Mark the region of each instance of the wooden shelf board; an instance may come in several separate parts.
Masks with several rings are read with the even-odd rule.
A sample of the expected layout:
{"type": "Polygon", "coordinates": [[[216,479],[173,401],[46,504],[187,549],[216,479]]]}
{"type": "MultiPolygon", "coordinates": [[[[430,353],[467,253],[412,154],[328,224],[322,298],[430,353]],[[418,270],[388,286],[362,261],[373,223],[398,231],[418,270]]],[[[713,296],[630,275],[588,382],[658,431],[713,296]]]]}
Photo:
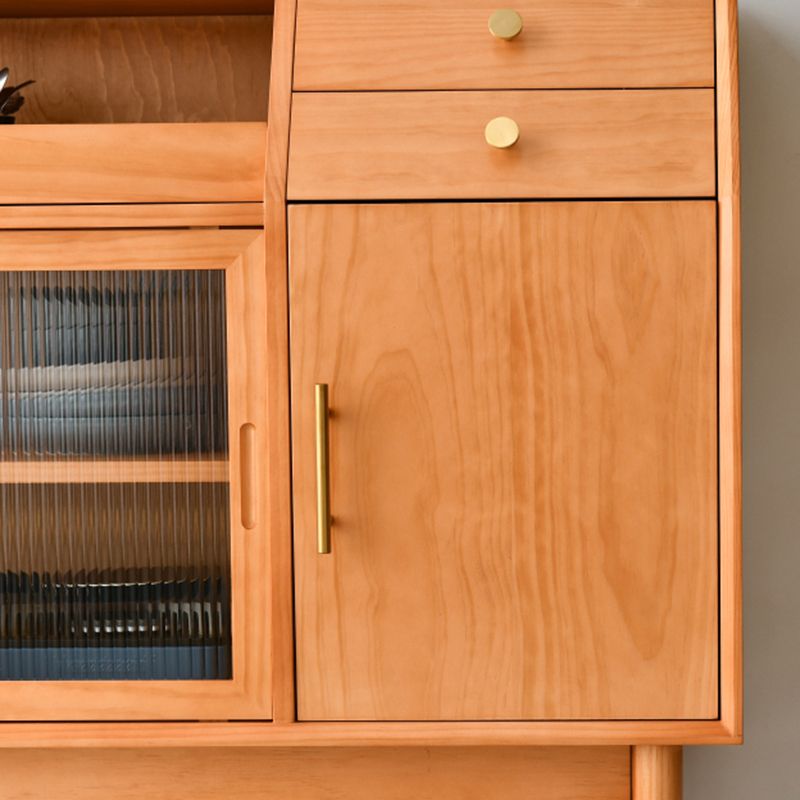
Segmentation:
{"type": "Polygon", "coordinates": [[[99,461],[56,460],[52,461],[0,462],[0,484],[38,484],[103,483],[224,483],[229,481],[229,465],[228,461],[148,460],[117,460],[99,461]]]}
{"type": "Polygon", "coordinates": [[[257,122],[234,122],[230,123],[143,123],[76,125],[7,125],[2,132],[4,157],[3,180],[0,184],[0,205],[112,203],[262,202],[264,193],[264,173],[267,124],[257,122]]]}
{"type": "Polygon", "coordinates": [[[0,16],[7,18],[109,16],[161,16],[184,15],[231,15],[272,14],[274,7],[274,0],[70,0],[66,2],[62,0],[10,0],[2,5],[0,16]]]}
{"type": "Polygon", "coordinates": [[[225,722],[19,723],[0,723],[0,748],[40,747],[63,748],[99,747],[328,747],[389,746],[393,747],[520,746],[590,745],[597,746],[643,744],[664,745],[739,744],[742,737],[732,732],[720,721],[628,721],[523,722],[340,722],[318,723],[225,722]]]}
{"type": "Polygon", "coordinates": [[[233,203],[156,203],[104,205],[66,205],[0,206],[0,230],[105,229],[207,227],[262,227],[264,222],[264,205],[260,202],[237,202],[233,203]]]}

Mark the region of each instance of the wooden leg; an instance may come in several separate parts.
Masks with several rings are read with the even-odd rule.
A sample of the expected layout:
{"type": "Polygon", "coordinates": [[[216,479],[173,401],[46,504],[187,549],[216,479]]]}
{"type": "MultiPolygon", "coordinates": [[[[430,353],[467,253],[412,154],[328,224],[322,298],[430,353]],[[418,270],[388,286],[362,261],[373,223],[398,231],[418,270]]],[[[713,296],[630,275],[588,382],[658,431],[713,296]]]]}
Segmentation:
{"type": "Polygon", "coordinates": [[[633,746],[632,751],[632,800],[682,800],[682,748],[671,746],[633,746]]]}

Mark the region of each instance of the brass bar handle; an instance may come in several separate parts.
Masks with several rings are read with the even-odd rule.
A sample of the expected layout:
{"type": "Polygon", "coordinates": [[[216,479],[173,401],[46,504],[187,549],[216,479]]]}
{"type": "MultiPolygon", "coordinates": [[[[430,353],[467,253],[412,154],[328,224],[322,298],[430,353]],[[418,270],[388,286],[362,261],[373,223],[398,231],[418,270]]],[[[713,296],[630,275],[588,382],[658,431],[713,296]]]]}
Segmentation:
{"type": "Polygon", "coordinates": [[[330,476],[329,427],[330,410],[329,405],[329,388],[327,384],[315,384],[316,477],[317,501],[317,542],[319,554],[331,554],[330,476]]]}
{"type": "Polygon", "coordinates": [[[254,424],[246,423],[240,427],[240,482],[241,504],[241,516],[242,526],[247,530],[251,530],[257,526],[257,485],[255,464],[256,444],[256,430],[254,424]]]}

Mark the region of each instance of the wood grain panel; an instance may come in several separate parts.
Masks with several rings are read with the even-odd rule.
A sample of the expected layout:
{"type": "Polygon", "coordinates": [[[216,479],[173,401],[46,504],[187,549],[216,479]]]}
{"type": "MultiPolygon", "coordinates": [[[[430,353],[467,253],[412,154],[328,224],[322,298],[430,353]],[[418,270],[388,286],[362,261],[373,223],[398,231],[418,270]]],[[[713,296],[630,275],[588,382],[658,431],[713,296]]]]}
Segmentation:
{"type": "Polygon", "coordinates": [[[533,198],[714,196],[715,192],[714,93],[710,90],[645,91],[340,93],[296,95],[293,106],[288,195],[290,200],[324,199],[533,198]],[[522,129],[519,143],[507,150],[495,150],[484,141],[484,127],[496,116],[512,116],[522,129]]]}
{"type": "Polygon", "coordinates": [[[632,749],[631,777],[632,787],[631,800],[682,800],[683,795],[682,772],[682,747],[637,746],[632,749]]]}
{"type": "Polygon", "coordinates": [[[26,750],[0,752],[3,800],[54,798],[61,800],[141,800],[173,800],[177,796],[203,800],[325,800],[342,797],[351,800],[463,800],[470,797],[491,800],[581,800],[629,800],[629,752],[627,747],[610,748],[408,749],[375,748],[274,750],[245,749],[148,751],[142,750],[47,751],[26,750]]]}
{"type": "Polygon", "coordinates": [[[741,741],[743,729],[742,619],[742,507],[741,466],[742,392],[741,263],[741,239],[740,226],[741,198],[738,62],[738,21],[736,0],[717,0],[718,115],[719,326],[720,422],[720,479],[721,645],[721,711],[723,721],[733,737],[741,741]]]}
{"type": "Polygon", "coordinates": [[[12,79],[34,79],[38,82],[25,91],[26,103],[18,114],[18,123],[89,123],[266,121],[267,104],[272,16],[208,16],[191,17],[27,19],[3,20],[0,26],[0,48],[4,62],[12,66],[12,79]]]}
{"type": "Polygon", "coordinates": [[[714,0],[605,0],[601,3],[582,0],[521,0],[512,6],[522,14],[524,32],[510,43],[494,39],[486,22],[496,7],[481,0],[441,0],[433,5],[427,0],[303,0],[299,3],[295,88],[301,90],[331,90],[543,88],[708,87],[714,85],[714,0]]]}
{"type": "Polygon", "coordinates": [[[4,159],[0,189],[0,204],[17,204],[262,201],[264,188],[264,157],[265,123],[226,123],[176,124],[152,124],[7,126],[2,132],[4,159]]]}
{"type": "Polygon", "coordinates": [[[290,211],[290,251],[298,707],[301,720],[616,719],[716,718],[717,708],[717,560],[715,232],[714,202],[465,205],[295,206],[290,211]],[[331,384],[333,556],[315,554],[313,383],[331,384]]]}

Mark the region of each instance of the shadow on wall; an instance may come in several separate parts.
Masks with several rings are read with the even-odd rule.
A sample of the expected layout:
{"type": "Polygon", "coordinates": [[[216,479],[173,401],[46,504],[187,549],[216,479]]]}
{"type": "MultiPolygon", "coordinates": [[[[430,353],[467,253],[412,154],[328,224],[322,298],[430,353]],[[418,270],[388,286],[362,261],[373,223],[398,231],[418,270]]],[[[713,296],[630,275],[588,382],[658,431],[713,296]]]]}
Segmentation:
{"type": "Polygon", "coordinates": [[[745,744],[743,748],[687,748],[685,756],[685,800],[793,800],[800,797],[800,4],[795,0],[740,0],[743,189],[744,483],[745,744]]]}

